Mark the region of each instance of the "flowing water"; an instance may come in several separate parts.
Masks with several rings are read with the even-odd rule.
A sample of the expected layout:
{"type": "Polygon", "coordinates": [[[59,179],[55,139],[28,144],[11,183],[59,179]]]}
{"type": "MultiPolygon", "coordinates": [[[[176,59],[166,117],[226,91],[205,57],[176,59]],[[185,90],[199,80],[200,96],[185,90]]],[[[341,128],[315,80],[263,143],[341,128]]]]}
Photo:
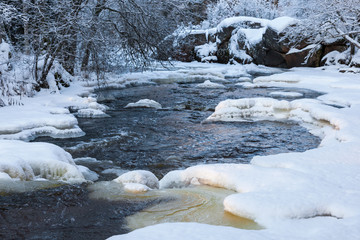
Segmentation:
{"type": "MultiPolygon", "coordinates": [[[[226,89],[203,89],[195,88],[195,84],[169,84],[142,86],[116,90],[103,90],[96,93],[99,101],[109,107],[108,114],[110,118],[93,119],[79,118],[79,126],[87,133],[84,137],[69,139],[56,139],[42,137],[35,140],[49,142],[59,145],[72,154],[78,164],[86,166],[99,175],[99,181],[110,181],[127,170],[142,169],[152,171],[159,179],[169,171],[206,163],[248,163],[253,156],[296,151],[301,152],[318,146],[320,140],[309,133],[302,127],[292,122],[272,122],[268,121],[232,123],[203,123],[221,100],[268,96],[270,92],[285,89],[244,89],[229,83],[226,89]],[[145,98],[152,99],[162,104],[163,109],[159,110],[139,108],[123,108],[126,104],[145,98]]],[[[30,239],[103,239],[112,235],[124,233],[132,229],[159,222],[174,221],[195,221],[213,224],[220,224],[255,229],[260,227],[253,222],[228,215],[216,214],[223,217],[214,221],[205,220],[194,209],[200,208],[199,212],[218,212],[223,198],[232,192],[225,190],[205,189],[171,190],[165,193],[161,191],[154,192],[149,195],[128,195],[121,192],[110,192],[110,197],[105,197],[104,193],[99,195],[99,189],[114,189],[113,185],[103,185],[99,182],[94,184],[52,186],[44,185],[41,190],[25,191],[18,193],[3,192],[0,202],[0,238],[7,239],[25,238],[30,239]],[[186,210],[177,215],[176,205],[186,210]],[[151,216],[159,220],[153,222],[151,216]],[[144,219],[141,222],[133,219],[144,219]],[[171,215],[171,219],[163,217],[171,215]],[[183,218],[191,215],[190,219],[183,218]]],[[[302,89],[295,89],[307,98],[318,97],[318,93],[302,89]]],[[[212,215],[206,219],[214,219],[212,215]]]]}

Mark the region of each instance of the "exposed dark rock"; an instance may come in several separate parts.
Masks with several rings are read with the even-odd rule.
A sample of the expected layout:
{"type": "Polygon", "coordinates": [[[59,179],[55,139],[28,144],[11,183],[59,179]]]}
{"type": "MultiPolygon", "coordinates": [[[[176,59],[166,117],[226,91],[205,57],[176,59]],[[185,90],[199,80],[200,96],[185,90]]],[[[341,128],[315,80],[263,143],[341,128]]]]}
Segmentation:
{"type": "Polygon", "coordinates": [[[224,43],[225,41],[229,41],[229,40],[231,37],[233,33],[233,31],[237,28],[233,26],[227,26],[229,27],[225,27],[221,29],[221,30],[216,33],[217,40],[219,43],[220,44],[224,43]]]}
{"type": "Polygon", "coordinates": [[[263,36],[263,40],[264,44],[266,47],[267,48],[280,53],[287,53],[290,49],[289,44],[289,40],[287,39],[283,39],[283,38],[285,34],[284,32],[279,33],[275,30],[270,27],[268,27],[265,32],[263,36]]]}
{"type": "Polygon", "coordinates": [[[227,41],[225,41],[218,45],[218,47],[216,55],[219,63],[223,63],[225,64],[229,62],[230,58],[230,54],[229,47],[228,48],[229,42],[227,41]]]}
{"type": "MultiPolygon", "coordinates": [[[[185,62],[190,62],[195,60],[195,46],[199,46],[204,44],[207,42],[206,35],[205,33],[191,33],[183,37],[176,39],[177,43],[175,47],[171,47],[172,49],[170,55],[173,59],[185,62]]],[[[171,43],[167,43],[167,42],[163,44],[169,44],[174,45],[171,43]]]]}
{"type": "Polygon", "coordinates": [[[348,49],[348,47],[344,39],[341,38],[329,43],[325,42],[322,43],[322,44],[324,47],[323,52],[323,56],[324,56],[329,53],[333,51],[343,52],[348,49]]]}
{"type": "Polygon", "coordinates": [[[289,53],[285,55],[286,63],[286,64],[288,68],[295,67],[302,67],[300,66],[307,67],[319,67],[320,63],[323,53],[321,46],[317,46],[319,47],[311,48],[305,48],[304,50],[300,50],[289,54],[289,53]]]}
{"type": "Polygon", "coordinates": [[[266,66],[275,67],[280,67],[284,68],[288,67],[285,59],[284,54],[278,52],[271,49],[272,50],[267,51],[266,54],[264,61],[264,65],[266,66]]]}

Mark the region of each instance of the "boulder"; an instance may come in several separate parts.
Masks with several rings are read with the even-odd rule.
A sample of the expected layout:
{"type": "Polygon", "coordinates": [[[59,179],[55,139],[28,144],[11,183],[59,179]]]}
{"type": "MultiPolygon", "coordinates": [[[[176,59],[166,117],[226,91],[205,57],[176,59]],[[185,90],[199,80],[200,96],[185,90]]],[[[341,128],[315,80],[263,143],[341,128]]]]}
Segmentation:
{"type": "Polygon", "coordinates": [[[280,53],[287,53],[290,49],[289,44],[289,40],[287,39],[281,39],[283,38],[285,34],[284,31],[280,33],[270,27],[268,27],[265,32],[263,36],[263,40],[264,44],[266,47],[267,48],[280,53]]]}
{"type": "Polygon", "coordinates": [[[218,63],[222,63],[224,64],[228,63],[231,57],[230,58],[229,43],[228,41],[225,41],[223,42],[217,46],[217,50],[216,55],[218,63]]]}
{"type": "Polygon", "coordinates": [[[173,59],[185,62],[190,62],[195,60],[195,53],[194,49],[196,45],[197,46],[205,44],[207,41],[206,33],[204,32],[194,32],[196,33],[191,33],[187,35],[178,39],[177,40],[177,44],[174,48],[174,50],[172,56],[173,59]]]}
{"type": "Polygon", "coordinates": [[[290,52],[285,55],[286,64],[288,68],[297,67],[319,67],[323,55],[323,51],[321,45],[317,45],[313,47],[306,47],[302,49],[293,51],[290,52]]]}

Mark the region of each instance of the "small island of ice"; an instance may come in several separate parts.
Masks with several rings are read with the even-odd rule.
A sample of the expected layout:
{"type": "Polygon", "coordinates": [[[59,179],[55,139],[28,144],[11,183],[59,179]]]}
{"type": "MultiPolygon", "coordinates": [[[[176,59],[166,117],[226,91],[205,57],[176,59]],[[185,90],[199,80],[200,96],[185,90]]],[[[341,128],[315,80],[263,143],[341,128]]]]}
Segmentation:
{"type": "Polygon", "coordinates": [[[161,104],[153,100],[147,99],[142,99],[135,103],[130,103],[125,106],[125,108],[151,108],[160,109],[162,108],[161,104]]]}
{"type": "Polygon", "coordinates": [[[302,97],[303,95],[302,93],[294,92],[289,92],[278,91],[274,92],[271,92],[269,95],[272,97],[280,97],[291,98],[295,98],[302,97]]]}
{"type": "Polygon", "coordinates": [[[209,80],[204,81],[206,82],[196,85],[197,88],[207,88],[211,89],[226,88],[223,84],[215,83],[214,83],[209,80]]]}

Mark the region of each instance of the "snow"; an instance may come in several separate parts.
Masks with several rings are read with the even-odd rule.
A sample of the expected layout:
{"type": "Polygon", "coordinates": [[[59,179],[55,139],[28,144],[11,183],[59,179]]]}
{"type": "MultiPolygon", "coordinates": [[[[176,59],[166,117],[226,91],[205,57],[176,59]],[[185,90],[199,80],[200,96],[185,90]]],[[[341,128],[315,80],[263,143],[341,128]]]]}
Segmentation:
{"type": "Polygon", "coordinates": [[[200,57],[201,59],[201,61],[205,61],[204,57],[205,58],[207,59],[205,60],[209,60],[208,56],[214,57],[215,54],[217,50],[217,46],[216,43],[208,43],[203,45],[197,46],[195,48],[196,56],[200,57]]]}
{"type": "Polygon", "coordinates": [[[252,79],[249,77],[239,77],[238,80],[240,82],[252,82],[252,79]]]}
{"type": "Polygon", "coordinates": [[[217,31],[222,31],[222,29],[227,27],[232,26],[240,25],[245,22],[258,23],[262,26],[266,26],[269,24],[270,20],[257,18],[253,17],[239,16],[237,17],[233,17],[227,18],[219,23],[217,27],[217,31]]]}
{"type": "MultiPolygon", "coordinates": [[[[124,184],[133,183],[144,185],[150,188],[155,189],[159,188],[159,181],[157,177],[152,173],[148,171],[144,170],[135,170],[123,174],[117,178],[113,180],[115,182],[124,184]]],[[[130,185],[129,188],[133,187],[137,189],[140,185],[130,185]]]]}
{"type": "Polygon", "coordinates": [[[227,88],[222,84],[214,83],[209,80],[206,80],[204,83],[196,85],[197,88],[208,88],[212,89],[227,88]]]}
{"type": "Polygon", "coordinates": [[[360,233],[360,161],[360,130],[359,126],[360,112],[360,77],[350,73],[339,73],[337,68],[328,67],[326,68],[295,68],[283,73],[255,78],[254,83],[259,86],[272,87],[306,88],[326,93],[316,99],[301,99],[290,101],[261,98],[225,100],[217,106],[214,113],[209,117],[209,121],[218,121],[295,120],[323,139],[318,148],[299,153],[286,153],[274,155],[253,157],[251,164],[220,164],[198,165],[182,170],[171,171],[160,180],[160,189],[185,187],[193,183],[209,185],[237,191],[224,199],[224,209],[232,214],[253,219],[266,229],[254,231],[192,223],[161,224],[140,229],[124,235],[115,236],[111,239],[139,239],[145,236],[150,239],[162,239],[166,238],[177,239],[236,239],[240,238],[248,239],[357,239],[360,233]],[[336,108],[328,104],[344,106],[344,108],[336,108]]]}
{"type": "Polygon", "coordinates": [[[81,109],[76,113],[77,117],[84,118],[98,118],[111,117],[102,111],[95,109],[81,109]]]}
{"type": "Polygon", "coordinates": [[[272,20],[271,20],[267,26],[275,30],[280,33],[281,32],[283,32],[288,26],[293,25],[298,23],[298,20],[295,19],[290,17],[284,16],[283,17],[279,17],[272,20]]]}
{"type": "MultiPolygon", "coordinates": [[[[316,99],[278,100],[270,98],[251,98],[227,100],[220,103],[207,121],[255,121],[260,120],[295,121],[307,128],[322,139],[320,147],[300,153],[286,153],[274,155],[253,157],[251,164],[214,164],[194,166],[186,169],[169,172],[160,181],[150,172],[129,172],[121,176],[112,183],[118,182],[130,191],[138,191],[159,186],[163,190],[191,185],[204,184],[236,191],[224,199],[224,209],[233,214],[253,219],[266,229],[255,231],[192,223],[161,224],[140,229],[127,234],[117,236],[112,239],[139,239],[145,236],[149,239],[205,239],[283,239],[357,239],[360,234],[360,163],[359,159],[360,153],[360,78],[358,74],[340,73],[338,67],[308,68],[295,68],[285,72],[252,64],[246,65],[229,65],[194,63],[176,63],[174,71],[168,70],[129,74],[109,79],[110,86],[122,87],[159,82],[179,83],[184,82],[200,83],[207,80],[226,83],[228,78],[248,77],[248,74],[269,75],[255,78],[252,85],[257,87],[306,88],[325,93],[316,99]]],[[[33,98],[24,98],[24,106],[0,107],[0,138],[29,140],[40,134],[42,128],[48,128],[46,134],[65,134],[69,131],[79,132],[76,119],[67,109],[97,109],[102,111],[105,107],[96,103],[96,99],[89,96],[96,83],[94,80],[86,85],[74,83],[69,89],[61,89],[58,93],[52,94],[48,91],[42,91],[33,98]]],[[[82,182],[94,176],[84,174],[89,173],[86,168],[76,166],[70,155],[55,145],[44,143],[30,143],[14,140],[0,140],[0,173],[1,183],[20,180],[53,180],[82,182]]]]}
{"type": "Polygon", "coordinates": [[[250,82],[241,82],[239,83],[234,84],[237,86],[243,87],[241,88],[249,89],[257,87],[256,85],[250,82]]]}
{"type": "Polygon", "coordinates": [[[278,91],[274,91],[276,92],[271,92],[269,95],[272,97],[278,97],[295,98],[302,97],[303,95],[302,93],[294,92],[288,92],[278,91]]]}
{"type": "Polygon", "coordinates": [[[162,108],[161,104],[153,100],[147,99],[142,99],[134,103],[130,103],[125,106],[125,108],[151,108],[160,109],[162,108]]]}
{"type": "Polygon", "coordinates": [[[0,178],[19,180],[33,180],[43,178],[50,180],[59,180],[71,182],[81,182],[85,180],[83,175],[72,159],[71,155],[55,145],[47,143],[28,143],[20,141],[0,140],[0,178]]]}

